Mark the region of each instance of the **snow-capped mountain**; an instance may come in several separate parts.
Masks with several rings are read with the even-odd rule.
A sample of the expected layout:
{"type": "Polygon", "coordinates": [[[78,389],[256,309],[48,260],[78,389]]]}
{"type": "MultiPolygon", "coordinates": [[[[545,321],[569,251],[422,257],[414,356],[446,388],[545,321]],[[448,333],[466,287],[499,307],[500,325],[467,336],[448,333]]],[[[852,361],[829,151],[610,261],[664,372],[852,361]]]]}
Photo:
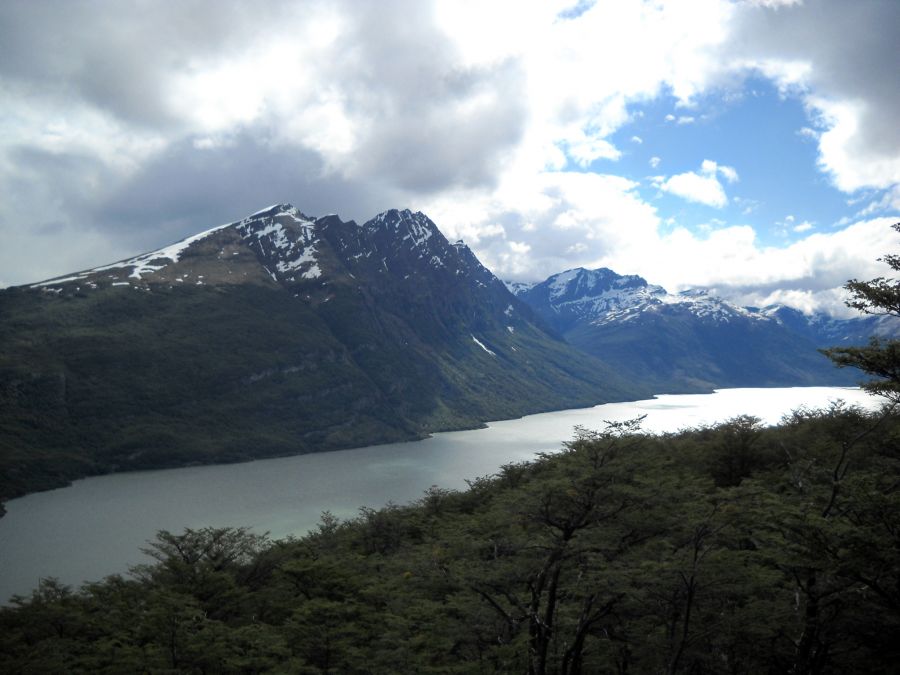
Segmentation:
{"type": "Polygon", "coordinates": [[[577,268],[553,275],[543,282],[513,287],[516,295],[530,305],[555,328],[563,332],[578,324],[607,324],[633,321],[646,312],[665,313],[688,313],[705,322],[725,322],[747,318],[765,321],[770,320],[767,316],[750,308],[740,307],[710,294],[704,289],[693,289],[674,294],[657,285],[652,285],[638,275],[620,275],[607,268],[592,270],[577,268]]]}
{"type": "Polygon", "coordinates": [[[178,285],[222,285],[266,282],[289,286],[295,285],[308,291],[320,288],[340,278],[357,278],[353,274],[374,275],[380,285],[398,283],[412,287],[425,275],[454,276],[483,288],[500,289],[504,285],[482,265],[462,240],[451,245],[427,216],[407,210],[388,210],[362,225],[341,221],[335,214],[313,219],[288,203],[266,208],[240,221],[215,227],[158,250],[104,266],[34,284],[29,287],[51,293],[92,290],[113,286],[151,290],[178,285]]]}
{"type": "Polygon", "coordinates": [[[425,214],[390,209],[361,225],[332,215],[312,218],[289,204],[276,204],[237,221],[201,231],[175,244],[122,261],[24,287],[0,290],[0,498],[76,476],[121,468],[145,468],[323,450],[414,438],[435,430],[457,428],[543,410],[639,397],[652,393],[619,377],[606,365],[579,352],[545,327],[461,242],[450,243],[425,214]]]}
{"type": "Polygon", "coordinates": [[[807,314],[783,305],[773,305],[762,308],[740,306],[711,294],[708,289],[699,288],[672,293],[635,275],[619,275],[607,268],[592,270],[576,268],[552,276],[543,282],[527,284],[519,282],[507,283],[512,292],[533,307],[543,307],[539,312],[555,329],[566,332],[572,325],[586,323],[601,325],[632,321],[647,313],[689,314],[704,322],[715,323],[748,319],[764,323],[773,322],[801,335],[821,346],[844,344],[865,344],[870,336],[895,337],[900,334],[900,321],[891,316],[861,316],[848,319],[836,318],[823,313],[807,314]]]}
{"type": "Polygon", "coordinates": [[[871,326],[863,321],[845,321],[805,316],[786,307],[755,308],[738,306],[699,288],[672,294],[636,275],[620,275],[606,268],[590,270],[579,268],[556,274],[517,293],[536,313],[574,345],[613,364],[636,379],[649,380],[662,390],[696,390],[710,387],[854,383],[855,373],[837,370],[816,349],[849,341],[853,335],[865,333],[871,326]]]}

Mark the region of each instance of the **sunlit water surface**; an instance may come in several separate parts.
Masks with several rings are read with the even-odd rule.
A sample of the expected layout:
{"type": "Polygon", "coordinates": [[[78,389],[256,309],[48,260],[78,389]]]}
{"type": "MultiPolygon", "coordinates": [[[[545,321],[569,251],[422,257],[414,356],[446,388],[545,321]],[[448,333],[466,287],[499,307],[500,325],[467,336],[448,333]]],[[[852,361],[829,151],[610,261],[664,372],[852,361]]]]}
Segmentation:
{"type": "Polygon", "coordinates": [[[72,585],[122,572],[146,559],[139,550],[160,528],[176,532],[186,527],[245,526],[276,538],[304,533],[316,525],[325,509],[344,519],[355,515],[361,506],[380,507],[388,502],[405,503],[417,498],[433,484],[446,488],[466,488],[465,480],[494,473],[502,464],[532,458],[536,452],[556,451],[573,436],[574,426],[602,430],[605,421],[620,421],[646,414],[643,429],[659,433],[718,422],[743,413],[758,416],[767,424],[774,424],[786,413],[801,406],[821,408],[836,400],[873,408],[878,403],[856,388],[815,387],[809,388],[729,389],[703,395],[662,395],[650,400],[601,405],[593,408],[558,411],[491,423],[484,429],[436,434],[427,440],[235,464],[118,474],[79,480],[69,487],[31,495],[7,502],[7,515],[0,520],[0,602],[15,593],[26,594],[44,577],[53,576],[72,585]]]}

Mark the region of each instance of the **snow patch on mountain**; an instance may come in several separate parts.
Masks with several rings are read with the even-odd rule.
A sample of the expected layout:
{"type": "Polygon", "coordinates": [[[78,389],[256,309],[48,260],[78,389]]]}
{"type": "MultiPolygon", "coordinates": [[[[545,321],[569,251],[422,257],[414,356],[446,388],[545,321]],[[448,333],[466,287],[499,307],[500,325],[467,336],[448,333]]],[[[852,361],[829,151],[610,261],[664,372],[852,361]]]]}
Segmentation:
{"type": "Polygon", "coordinates": [[[276,209],[283,209],[285,205],[280,204],[274,204],[267,207],[251,214],[248,218],[252,218],[261,215],[266,214],[276,209]]]}
{"type": "MultiPolygon", "coordinates": [[[[535,286],[537,282],[502,281],[504,284],[511,293],[517,296],[529,290],[535,286]]],[[[463,242],[457,242],[461,244],[463,242]]]]}
{"type": "Polygon", "coordinates": [[[479,347],[490,355],[496,357],[496,353],[491,350],[487,347],[473,335],[471,336],[473,340],[479,347]]]}
{"type": "MultiPolygon", "coordinates": [[[[320,277],[322,272],[317,260],[317,247],[318,237],[315,227],[315,221],[305,216],[296,208],[288,204],[268,208],[246,218],[238,224],[237,229],[245,240],[266,258],[274,258],[275,268],[280,274],[287,275],[300,270],[303,279],[315,279],[320,277]]],[[[267,269],[273,279],[277,281],[277,276],[267,269]]]]}
{"type": "Polygon", "coordinates": [[[143,274],[151,273],[161,269],[167,265],[151,265],[152,262],[162,259],[168,259],[172,263],[178,262],[183,252],[191,245],[206,238],[212,234],[229,226],[229,224],[224,224],[186,238],[160,250],[140,257],[126,263],[96,269],[95,271],[101,271],[116,266],[127,266],[134,263],[135,268],[129,276],[140,280],[143,274]]]}
{"type": "Polygon", "coordinates": [[[676,294],[669,293],[659,286],[649,286],[644,289],[637,289],[607,294],[603,297],[594,299],[594,315],[590,322],[598,325],[602,325],[635,319],[644,312],[677,311],[686,312],[706,321],[721,323],[728,323],[738,318],[765,321],[772,320],[760,312],[735,305],[715,296],[711,296],[703,289],[692,289],[676,294]]]}
{"type": "Polygon", "coordinates": [[[83,280],[99,272],[132,267],[133,269],[129,277],[139,280],[144,276],[158,271],[170,264],[178,262],[183,252],[193,244],[220,230],[229,227],[231,223],[214,227],[200,233],[191,236],[158,250],[143,254],[139,256],[103,266],[90,269],[66,278],[50,280],[31,285],[31,288],[83,280]]]}

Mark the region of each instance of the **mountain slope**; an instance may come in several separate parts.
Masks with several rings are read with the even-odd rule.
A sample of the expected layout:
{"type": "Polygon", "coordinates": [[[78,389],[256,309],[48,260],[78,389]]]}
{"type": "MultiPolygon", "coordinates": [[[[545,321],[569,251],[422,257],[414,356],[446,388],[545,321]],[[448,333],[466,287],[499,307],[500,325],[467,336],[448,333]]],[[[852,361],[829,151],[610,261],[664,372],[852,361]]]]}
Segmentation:
{"type": "Polygon", "coordinates": [[[0,291],[0,497],[7,498],[86,474],[316,451],[416,438],[435,430],[474,426],[486,420],[644,395],[597,361],[589,360],[543,328],[530,309],[514,298],[462,243],[451,244],[423,214],[389,210],[361,226],[334,216],[312,219],[289,205],[275,205],[240,221],[203,232],[159,251],[54,280],[0,291]]]}
{"type": "Polygon", "coordinates": [[[715,387],[760,386],[793,386],[819,384],[853,384],[855,374],[835,369],[828,359],[816,351],[823,336],[811,328],[802,331],[794,324],[802,320],[786,309],[782,312],[739,307],[698,289],[673,295],[637,276],[621,276],[608,269],[588,270],[580,268],[560,273],[519,292],[518,297],[531,306],[537,314],[575,346],[614,365],[622,373],[638,381],[647,382],[658,391],[685,392],[706,390],[715,387]]]}

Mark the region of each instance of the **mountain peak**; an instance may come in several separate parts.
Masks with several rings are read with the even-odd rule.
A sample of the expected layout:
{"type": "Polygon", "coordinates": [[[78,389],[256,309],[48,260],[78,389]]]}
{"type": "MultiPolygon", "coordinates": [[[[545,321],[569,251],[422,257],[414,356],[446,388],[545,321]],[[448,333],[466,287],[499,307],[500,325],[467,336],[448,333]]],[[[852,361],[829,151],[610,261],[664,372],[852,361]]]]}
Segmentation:
{"type": "Polygon", "coordinates": [[[373,230],[384,229],[392,229],[397,230],[405,228],[426,229],[433,232],[437,230],[436,226],[425,214],[420,211],[413,212],[409,209],[390,209],[379,214],[366,223],[366,227],[373,230]]]}
{"type": "Polygon", "coordinates": [[[264,208],[249,215],[244,220],[252,219],[257,217],[274,215],[295,210],[295,207],[289,203],[278,203],[264,208]]]}
{"type": "Polygon", "coordinates": [[[608,268],[600,268],[592,270],[581,267],[573,268],[552,276],[540,284],[535,285],[534,290],[544,287],[550,299],[559,302],[568,302],[591,298],[620,289],[635,289],[647,287],[647,282],[641,277],[634,275],[620,275],[608,268]]]}
{"type": "Polygon", "coordinates": [[[260,211],[241,221],[236,226],[243,239],[263,263],[265,271],[276,281],[280,277],[296,282],[297,277],[308,280],[320,278],[322,272],[318,262],[318,235],[315,222],[290,204],[279,204],[260,211]]]}
{"type": "Polygon", "coordinates": [[[315,218],[308,216],[303,213],[296,207],[289,203],[282,203],[273,205],[260,210],[250,215],[239,221],[238,225],[245,225],[252,222],[259,222],[271,219],[286,217],[298,222],[313,222],[315,218]]]}
{"type": "Polygon", "coordinates": [[[429,240],[437,234],[439,239],[443,239],[436,225],[422,212],[413,212],[408,209],[391,209],[381,213],[363,225],[364,229],[376,236],[376,239],[381,239],[386,236],[393,240],[399,238],[399,242],[409,242],[412,248],[419,249],[429,249],[429,240]]]}

